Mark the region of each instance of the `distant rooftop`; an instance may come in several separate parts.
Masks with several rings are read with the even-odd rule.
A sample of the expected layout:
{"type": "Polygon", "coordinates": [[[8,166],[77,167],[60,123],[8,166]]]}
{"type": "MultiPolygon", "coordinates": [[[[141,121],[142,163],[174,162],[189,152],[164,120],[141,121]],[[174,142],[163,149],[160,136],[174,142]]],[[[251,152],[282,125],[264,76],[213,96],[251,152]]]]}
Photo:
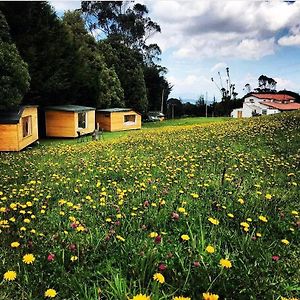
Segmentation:
{"type": "Polygon", "coordinates": [[[125,112],[132,111],[132,109],[128,108],[110,108],[108,109],[98,109],[95,111],[100,112],[105,112],[109,113],[114,112],[125,112]]]}
{"type": "Polygon", "coordinates": [[[245,96],[253,96],[260,99],[266,99],[271,100],[284,101],[295,100],[295,97],[286,94],[268,93],[252,93],[248,95],[245,96]]]}
{"type": "Polygon", "coordinates": [[[58,105],[56,106],[49,106],[45,107],[45,110],[49,111],[50,110],[59,111],[76,112],[91,111],[96,110],[95,108],[91,107],[75,105],[58,105]]]}
{"type": "Polygon", "coordinates": [[[270,107],[276,109],[283,111],[295,110],[299,110],[300,108],[300,104],[298,103],[280,103],[268,102],[264,101],[259,103],[270,107]]]}

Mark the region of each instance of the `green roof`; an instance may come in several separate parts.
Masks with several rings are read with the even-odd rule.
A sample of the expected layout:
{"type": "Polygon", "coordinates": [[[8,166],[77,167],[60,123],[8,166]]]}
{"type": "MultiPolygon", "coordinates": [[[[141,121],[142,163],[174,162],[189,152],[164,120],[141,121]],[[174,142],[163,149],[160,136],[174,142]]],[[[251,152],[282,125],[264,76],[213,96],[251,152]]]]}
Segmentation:
{"type": "Polygon", "coordinates": [[[91,107],[75,105],[59,105],[57,106],[48,106],[44,108],[45,110],[50,111],[61,111],[74,112],[78,112],[91,111],[96,110],[95,108],[91,107]]]}
{"type": "Polygon", "coordinates": [[[111,108],[107,109],[98,109],[95,111],[100,112],[108,113],[117,112],[125,112],[132,111],[132,109],[128,108],[111,108]]]}

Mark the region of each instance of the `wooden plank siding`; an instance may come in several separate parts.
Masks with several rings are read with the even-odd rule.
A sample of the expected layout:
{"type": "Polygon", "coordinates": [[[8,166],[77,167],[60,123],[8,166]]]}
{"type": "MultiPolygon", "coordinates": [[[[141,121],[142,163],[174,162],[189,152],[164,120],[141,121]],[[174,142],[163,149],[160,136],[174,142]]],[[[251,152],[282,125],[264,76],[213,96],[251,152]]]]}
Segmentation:
{"type": "Polygon", "coordinates": [[[0,124],[0,151],[18,151],[19,149],[18,136],[18,124],[0,124]]]}
{"type": "Polygon", "coordinates": [[[37,107],[26,107],[23,112],[18,125],[18,135],[19,149],[17,150],[20,150],[24,148],[37,140],[38,140],[38,116],[37,107]],[[23,129],[22,118],[26,118],[24,117],[31,117],[31,134],[25,137],[23,137],[23,129]]]}
{"type": "Polygon", "coordinates": [[[46,111],[45,115],[46,131],[46,136],[51,137],[77,137],[77,134],[75,128],[75,113],[73,112],[57,111],[46,111]]]}
{"type": "Polygon", "coordinates": [[[25,107],[19,120],[18,124],[0,124],[0,151],[19,151],[34,142],[38,139],[38,124],[37,111],[37,107],[25,107]],[[22,118],[31,117],[30,126],[30,135],[23,137],[23,127],[22,118]]]}
{"type": "MultiPolygon", "coordinates": [[[[78,112],[54,111],[46,111],[45,119],[46,121],[46,136],[51,137],[67,137],[74,138],[78,136],[77,132],[78,130],[78,112]]],[[[91,133],[95,130],[95,111],[87,111],[87,127],[80,130],[81,134],[82,135],[86,134],[91,133]]]]}
{"type": "MultiPolygon", "coordinates": [[[[95,111],[88,111],[86,112],[87,116],[87,121],[86,128],[80,130],[80,134],[83,135],[91,133],[95,130],[95,111]]],[[[78,113],[75,113],[75,123],[76,135],[77,137],[77,133],[78,129],[77,127],[78,121],[78,113]]]]}
{"type": "Polygon", "coordinates": [[[96,123],[99,123],[100,127],[101,128],[105,131],[122,131],[136,129],[141,129],[141,115],[132,110],[133,111],[119,112],[113,112],[109,113],[105,112],[96,112],[96,123]],[[134,115],[135,117],[135,123],[133,124],[125,124],[124,120],[125,116],[129,116],[130,115],[134,115]]]}

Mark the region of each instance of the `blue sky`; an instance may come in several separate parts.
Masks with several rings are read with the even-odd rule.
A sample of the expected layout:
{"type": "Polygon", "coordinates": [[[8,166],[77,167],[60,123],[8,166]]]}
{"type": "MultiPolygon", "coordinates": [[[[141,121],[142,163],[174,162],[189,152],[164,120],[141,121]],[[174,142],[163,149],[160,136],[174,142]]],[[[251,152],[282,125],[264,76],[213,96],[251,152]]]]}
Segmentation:
{"type": "MultiPolygon", "coordinates": [[[[226,66],[230,68],[231,81],[236,84],[237,96],[242,96],[246,93],[243,89],[247,82],[253,88],[257,87],[257,78],[262,74],[272,77],[278,82],[277,89],[288,89],[300,93],[300,0],[291,4],[281,1],[227,0],[220,1],[210,0],[143,0],[135,2],[145,3],[149,10],[149,16],[161,26],[162,32],[153,36],[150,42],[158,44],[163,51],[160,64],[168,68],[167,78],[174,86],[170,96],[193,102],[201,95],[208,95],[208,101],[213,98],[220,99],[220,93],[211,80],[211,76],[219,83],[218,71],[222,76],[224,84],[226,79],[226,66]]],[[[49,1],[60,16],[67,9],[80,8],[80,1],[49,1]]]]}

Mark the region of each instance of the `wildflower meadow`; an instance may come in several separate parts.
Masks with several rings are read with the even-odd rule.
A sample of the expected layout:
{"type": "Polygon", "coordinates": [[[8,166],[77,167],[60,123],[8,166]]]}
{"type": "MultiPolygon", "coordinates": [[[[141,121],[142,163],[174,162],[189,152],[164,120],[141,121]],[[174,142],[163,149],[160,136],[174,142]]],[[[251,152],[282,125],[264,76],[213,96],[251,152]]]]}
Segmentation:
{"type": "Polygon", "coordinates": [[[0,274],[1,278],[0,299],[133,299],[138,300],[179,299],[297,299],[300,294],[300,201],[300,149],[300,113],[288,113],[271,116],[193,125],[147,129],[116,139],[69,144],[49,145],[43,144],[18,153],[0,153],[0,211],[1,247],[0,274]]]}

